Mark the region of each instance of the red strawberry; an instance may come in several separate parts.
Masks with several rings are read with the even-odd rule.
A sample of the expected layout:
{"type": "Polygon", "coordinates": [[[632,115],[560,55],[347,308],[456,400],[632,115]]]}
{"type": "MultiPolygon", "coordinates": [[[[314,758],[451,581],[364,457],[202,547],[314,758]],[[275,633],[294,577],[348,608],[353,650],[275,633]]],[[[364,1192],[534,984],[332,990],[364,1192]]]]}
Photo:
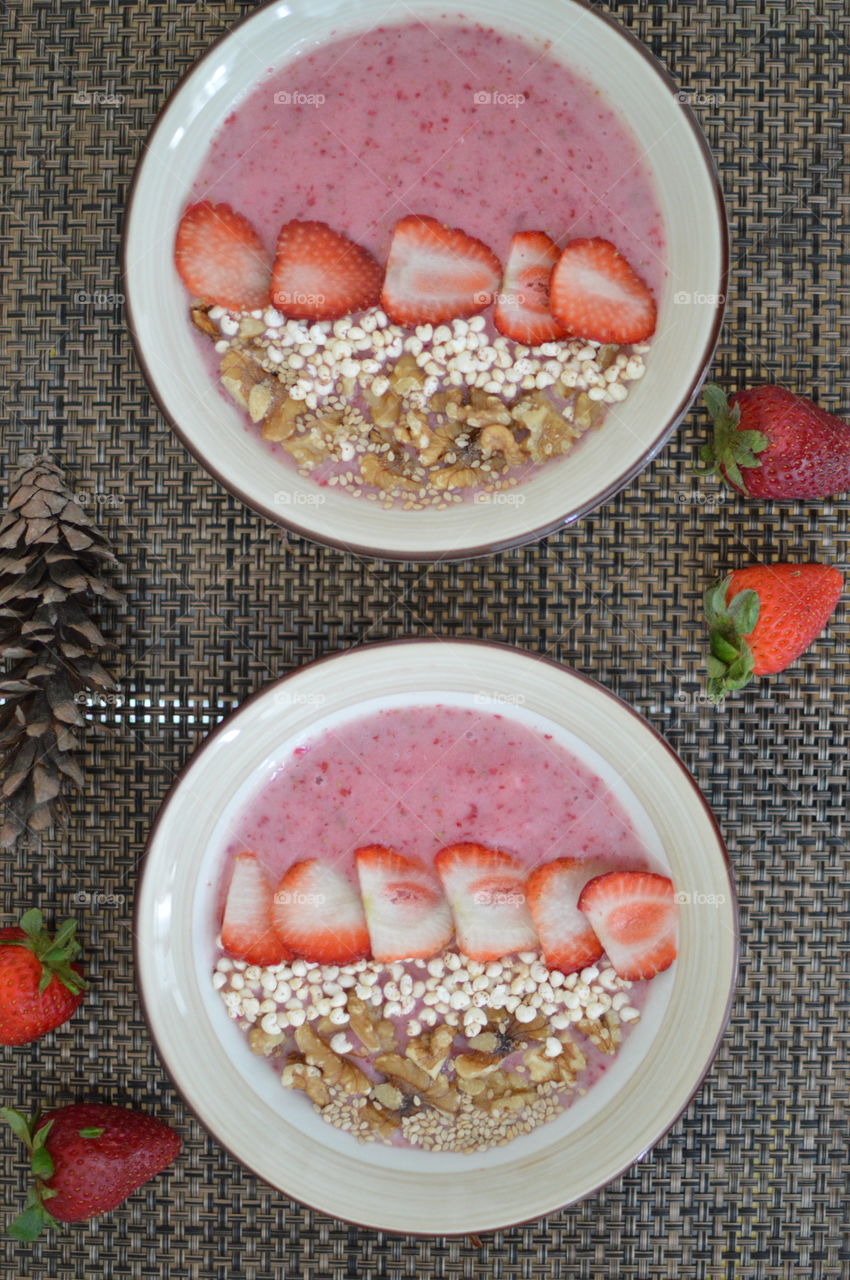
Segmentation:
{"type": "Polygon", "coordinates": [[[267,306],[270,266],[269,256],[258,234],[249,221],[226,204],[215,204],[205,201],[188,207],[182,217],[177,231],[174,254],[177,269],[184,283],[192,294],[206,302],[237,310],[250,310],[267,306]]]}
{"type": "Polygon", "coordinates": [[[10,1234],[20,1240],[33,1241],[45,1227],[56,1225],[56,1220],[72,1222],[88,1219],[108,1211],[126,1199],[137,1188],[168,1166],[180,1151],[181,1139],[167,1124],[151,1116],[120,1107],[96,1103],[71,1104],[28,1120],[20,1113],[4,1106],[0,1112],[30,1151],[32,1171],[36,1180],[25,1210],[9,1227],[10,1234]]]}
{"type": "Polygon", "coordinates": [[[232,876],[226,901],[221,932],[222,946],[232,955],[256,965],[269,965],[279,963],[288,958],[288,953],[274,925],[272,889],[260,863],[253,853],[243,852],[234,859],[232,876]]]}
{"type": "Polygon", "coordinates": [[[492,301],[501,277],[501,263],[488,246],[459,229],[448,228],[430,216],[411,215],[401,219],[394,228],[381,300],[382,307],[394,323],[407,326],[429,323],[437,324],[456,318],[466,318],[484,310],[492,301]]]}
{"type": "Polygon", "coordinates": [[[367,250],[323,222],[293,220],[283,226],[278,235],[271,285],[271,299],[275,307],[289,318],[312,320],[332,320],[375,305],[379,300],[383,273],[378,263],[367,250]]]}
{"type": "Polygon", "coordinates": [[[843,591],[843,575],[837,568],[817,563],[797,564],[780,563],[772,565],[757,565],[737,570],[708,590],[705,597],[705,611],[710,630],[710,644],[708,694],[715,699],[744,686],[754,676],[781,672],[799,657],[822,631],[834,610],[843,591]]]}
{"type": "Polygon", "coordinates": [[[602,947],[586,918],[578,908],[578,901],[582,889],[594,871],[590,864],[574,858],[560,858],[539,867],[529,877],[526,890],[531,915],[548,967],[566,973],[578,971],[596,961],[602,954],[602,947]]]}
{"type": "Polygon", "coordinates": [[[549,282],[560,252],[555,242],[544,231],[523,231],[513,236],[503,277],[494,312],[494,325],[504,335],[527,346],[534,346],[566,337],[567,330],[552,316],[549,305],[549,282]]]}
{"type": "Polygon", "coordinates": [[[435,865],[451,905],[460,950],[471,959],[489,961],[520,951],[537,949],[538,943],[526,901],[525,889],[526,869],[514,857],[470,842],[445,847],[436,856],[435,865]]]}
{"type": "Polygon", "coordinates": [[[386,962],[411,958],[430,958],[443,949],[451,939],[453,928],[451,911],[436,877],[419,862],[381,846],[369,846],[358,849],[355,854],[361,892],[374,960],[386,962]]]}
{"type": "Polygon", "coordinates": [[[714,439],[699,451],[703,462],[732,487],[751,496],[779,499],[805,499],[833,496],[850,489],[850,424],[824,411],[811,400],[778,386],[764,385],[734,394],[729,401],[720,387],[713,384],[705,386],[703,398],[714,422],[714,439]]]}
{"type": "Polygon", "coordinates": [[[76,922],[68,919],[52,938],[44,927],[42,913],[36,908],[23,914],[19,926],[0,929],[0,1044],[20,1045],[37,1039],[67,1021],[82,1001],[86,984],[79,965],[73,962],[81,949],[75,935],[76,922]]]}
{"type": "Polygon", "coordinates": [[[592,879],[581,893],[577,906],[585,913],[619,977],[629,980],[647,979],[668,968],[675,960],[678,913],[673,884],[669,877],[643,872],[620,871],[608,873],[592,879]]]}
{"type": "Polygon", "coordinates": [[[651,336],[656,326],[656,304],[648,287],[610,241],[599,238],[574,240],[566,245],[553,271],[550,284],[550,303],[552,315],[572,334],[594,342],[623,344],[641,342],[651,336]]]}
{"type": "Polygon", "coordinates": [[[344,874],[334,867],[315,859],[294,863],[281,879],[274,896],[274,918],[278,931],[286,944],[298,955],[311,961],[328,964],[348,964],[368,956],[370,948],[369,937],[362,905],[358,893],[344,874]]]}

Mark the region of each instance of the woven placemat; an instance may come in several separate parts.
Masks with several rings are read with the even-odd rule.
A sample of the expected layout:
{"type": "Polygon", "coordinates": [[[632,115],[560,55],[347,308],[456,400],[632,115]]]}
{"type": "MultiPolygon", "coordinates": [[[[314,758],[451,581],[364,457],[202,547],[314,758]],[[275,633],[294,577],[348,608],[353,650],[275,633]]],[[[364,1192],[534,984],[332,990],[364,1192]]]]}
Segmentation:
{"type": "MultiPolygon", "coordinates": [[[[847,1062],[845,838],[848,678],[846,607],[823,640],[785,678],[753,687],[717,714],[700,701],[700,594],[707,575],[755,557],[848,559],[846,501],[781,506],[717,499],[694,480],[691,465],[705,423],[698,412],[641,478],[593,517],[542,544],[481,562],[428,567],[373,564],[284,535],[231,498],[187,456],[156,411],[135,363],[123,320],[116,252],[128,182],[147,130],[179,74],[250,5],[24,0],[2,10],[4,57],[0,394],[6,462],[33,441],[53,446],[119,548],[131,603],[121,641],[118,701],[102,713],[112,732],[96,749],[68,839],[4,862],[3,911],[36,901],[80,917],[94,980],[93,994],[67,1028],[28,1049],[4,1052],[3,1099],[57,1105],[90,1092],[171,1115],[186,1137],[182,1160],[109,1217],[51,1236],[35,1250],[3,1242],[4,1274],[15,1277],[313,1278],[317,1280],[638,1280],[845,1277],[847,1062]],[[472,1241],[390,1236],[355,1228],[294,1205],[247,1174],[186,1114],[156,1059],[133,992],[130,915],[137,864],[152,817],[177,768],[220,716],[275,674],[366,640],[432,634],[499,638],[591,673],[639,708],[682,754],[722,819],[739,881],[743,931],[742,978],[730,1029],[705,1086],[673,1130],[646,1158],[601,1194],[545,1220],[472,1241]],[[79,906],[73,895],[97,890],[124,898],[122,905],[79,906]],[[78,100],[82,91],[120,96],[112,106],[78,100]]],[[[831,408],[849,407],[846,321],[850,306],[843,140],[850,128],[844,90],[850,25],[844,0],[801,0],[794,4],[682,0],[676,6],[615,4],[610,8],[666,62],[693,99],[714,151],[728,198],[733,245],[729,308],[715,372],[729,386],[779,378],[831,408]]],[[[7,1133],[0,1165],[4,1217],[21,1205],[25,1169],[7,1133]]]]}

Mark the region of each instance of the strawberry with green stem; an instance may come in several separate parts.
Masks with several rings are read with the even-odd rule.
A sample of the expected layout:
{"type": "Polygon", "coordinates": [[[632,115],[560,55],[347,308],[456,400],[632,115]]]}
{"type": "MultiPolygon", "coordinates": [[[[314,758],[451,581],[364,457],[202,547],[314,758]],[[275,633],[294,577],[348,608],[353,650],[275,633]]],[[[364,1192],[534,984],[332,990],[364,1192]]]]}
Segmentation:
{"type": "Polygon", "coordinates": [[[843,575],[836,567],[816,563],[798,564],[781,563],[772,565],[756,565],[737,570],[710,588],[705,595],[705,612],[710,631],[710,651],[708,659],[708,694],[715,701],[747,684],[753,677],[782,671],[798,658],[820,634],[834,610],[843,591],[843,575]]]}
{"type": "Polygon", "coordinates": [[[703,400],[714,422],[713,439],[699,450],[705,468],[725,481],[731,487],[749,496],[783,500],[831,497],[850,489],[850,424],[820,408],[816,403],[779,386],[765,385],[738,392],[728,399],[721,388],[711,383],[704,388],[703,400]]]}
{"type": "Polygon", "coordinates": [[[23,913],[19,925],[0,929],[0,1044],[21,1045],[35,1040],[67,1021],[82,1001],[87,984],[80,967],[75,961],[81,950],[76,934],[76,920],[65,920],[54,937],[45,928],[41,911],[35,908],[23,913]]]}
{"type": "Polygon", "coordinates": [[[33,1241],[45,1229],[57,1225],[58,1221],[72,1222],[85,1220],[110,1210],[125,1200],[131,1193],[170,1164],[181,1149],[181,1138],[166,1124],[155,1117],[118,1106],[91,1102],[70,1104],[45,1114],[38,1112],[30,1119],[12,1108],[0,1107],[0,1118],[6,1121],[28,1149],[34,1181],[24,1211],[8,1226],[9,1234],[22,1241],[33,1241]]]}

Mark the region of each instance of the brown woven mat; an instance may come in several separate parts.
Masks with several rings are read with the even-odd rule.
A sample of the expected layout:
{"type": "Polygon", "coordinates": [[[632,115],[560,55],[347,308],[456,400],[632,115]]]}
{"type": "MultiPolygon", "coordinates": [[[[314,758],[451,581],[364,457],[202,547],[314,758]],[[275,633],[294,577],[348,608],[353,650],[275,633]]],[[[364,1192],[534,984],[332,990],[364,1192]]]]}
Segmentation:
{"type": "MultiPolygon", "coordinates": [[[[81,889],[125,895],[124,907],[75,908],[89,945],[95,990],[71,1025],[39,1045],[4,1054],[3,1096],[18,1105],[59,1104],[91,1091],[173,1115],[187,1141],[181,1162],[109,1217],[50,1237],[37,1249],[2,1245],[8,1277],[308,1278],[312,1280],[638,1280],[845,1277],[847,1067],[845,810],[848,709],[847,610],[788,678],[757,686],[717,715],[698,701],[701,642],[698,602],[706,574],[756,556],[848,559],[846,502],[777,507],[734,501],[707,506],[689,468],[705,423],[695,413],[650,470],[599,514],[541,545],[471,564],[422,568],[367,563],[284,535],[234,501],[186,455],[151,404],[123,324],[117,254],[123,200],[145,133],[179,74],[249,6],[239,4],[22,0],[0,9],[5,38],[0,206],[3,442],[7,462],[33,440],[55,447],[89,502],[98,503],[124,562],[131,606],[122,642],[120,703],[107,712],[115,733],[96,750],[70,835],[36,859],[7,859],[3,905],[8,914],[36,900],[63,912],[81,889]],[[731,1028],[703,1091],[650,1156],[599,1195],[550,1219],[474,1241],[393,1237],[356,1229],[290,1203],[241,1170],[185,1112],[155,1058],[134,994],[129,920],[136,866],[153,813],[177,768],[212,723],[268,678],[313,657],[369,639],[431,634],[496,637],[591,672],[638,707],[682,754],[721,816],[738,874],[743,914],[743,977],[731,1028]],[[73,103],[85,89],[123,95],[113,107],[73,103]]],[[[728,385],[781,378],[831,408],[850,407],[845,325],[850,303],[843,138],[850,127],[843,91],[850,27],[845,0],[800,0],[793,4],[683,0],[674,6],[615,4],[612,9],[662,57],[697,101],[728,195],[733,244],[731,299],[715,371],[728,385]]],[[[7,1133],[0,1170],[5,1217],[21,1203],[24,1168],[7,1133]]]]}

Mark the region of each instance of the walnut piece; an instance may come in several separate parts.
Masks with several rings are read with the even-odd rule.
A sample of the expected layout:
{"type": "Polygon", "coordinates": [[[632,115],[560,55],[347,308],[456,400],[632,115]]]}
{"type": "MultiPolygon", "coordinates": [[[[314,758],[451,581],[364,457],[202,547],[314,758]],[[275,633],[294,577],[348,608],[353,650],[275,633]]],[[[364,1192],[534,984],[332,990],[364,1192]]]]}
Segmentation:
{"type": "Polygon", "coordinates": [[[270,1056],[286,1039],[285,1033],[281,1032],[272,1034],[264,1031],[260,1026],[253,1026],[248,1034],[249,1047],[253,1053],[263,1056],[270,1056]]]}
{"type": "Polygon", "coordinates": [[[430,478],[432,486],[442,490],[454,490],[473,486],[481,482],[482,477],[476,470],[461,463],[455,463],[448,467],[433,471],[430,478]]]}
{"type": "Polygon", "coordinates": [[[542,462],[550,458],[567,452],[580,434],[540,391],[522,399],[513,409],[514,420],[528,431],[529,437],[526,446],[533,461],[542,462]]]}
{"type": "Polygon", "coordinates": [[[525,451],[516,439],[507,425],[492,423],[482,429],[477,442],[479,447],[484,455],[501,454],[504,458],[506,463],[511,467],[520,465],[528,459],[525,451]]]}
{"type": "Polygon", "coordinates": [[[216,339],[220,338],[220,332],[214,321],[211,320],[208,313],[210,309],[204,305],[198,304],[191,308],[190,314],[193,325],[207,336],[216,339]]]}
{"type": "Polygon", "coordinates": [[[400,397],[422,388],[425,381],[425,374],[423,369],[418,365],[414,356],[409,352],[400,357],[389,375],[390,386],[400,397]]]}
{"type": "Polygon", "coordinates": [[[280,1079],[284,1086],[304,1092],[315,1105],[321,1108],[328,1104],[331,1096],[328,1088],[317,1068],[298,1061],[291,1061],[284,1069],[280,1079]]]}
{"type": "Polygon", "coordinates": [[[365,453],[360,460],[360,473],[364,480],[385,492],[391,492],[395,489],[416,490],[420,487],[419,483],[406,476],[394,471],[384,460],[383,455],[372,453],[365,453]]]}

